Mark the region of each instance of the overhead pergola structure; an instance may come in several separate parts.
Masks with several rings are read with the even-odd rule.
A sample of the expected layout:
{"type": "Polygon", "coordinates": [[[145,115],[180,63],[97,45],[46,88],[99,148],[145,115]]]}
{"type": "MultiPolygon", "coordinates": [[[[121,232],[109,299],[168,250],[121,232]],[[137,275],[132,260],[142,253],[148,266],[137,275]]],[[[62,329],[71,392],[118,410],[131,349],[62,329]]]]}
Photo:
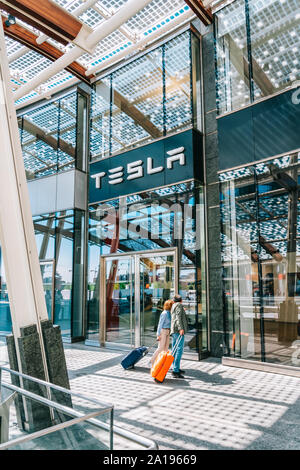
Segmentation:
{"type": "Polygon", "coordinates": [[[45,97],[48,97],[80,80],[90,83],[97,73],[133,54],[135,52],[143,49],[156,40],[198,16],[206,25],[211,22],[210,10],[206,11],[201,1],[166,0],[2,0],[0,6],[7,45],[7,50],[15,98],[17,107],[26,105],[45,97]]]}

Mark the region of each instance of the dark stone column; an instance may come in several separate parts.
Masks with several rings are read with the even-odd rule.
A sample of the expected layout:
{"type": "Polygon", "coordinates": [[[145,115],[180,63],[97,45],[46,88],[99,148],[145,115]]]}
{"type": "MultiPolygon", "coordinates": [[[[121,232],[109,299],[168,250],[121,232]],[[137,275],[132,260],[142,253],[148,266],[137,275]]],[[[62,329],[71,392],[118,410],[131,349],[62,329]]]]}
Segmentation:
{"type": "MultiPolygon", "coordinates": [[[[62,340],[60,326],[57,325],[53,325],[51,321],[43,321],[41,324],[48,369],[50,383],[69,389],[70,389],[70,385],[68,375],[65,357],[62,340]]],[[[72,402],[69,394],[53,390],[51,399],[66,406],[72,407],[72,402]]]]}
{"type": "MultiPolygon", "coordinates": [[[[22,371],[25,374],[45,381],[45,376],[39,339],[36,325],[32,325],[21,329],[21,336],[18,341],[22,371]]],[[[17,402],[19,424],[23,429],[31,432],[51,426],[51,420],[49,408],[33,400],[27,398],[23,400],[19,394],[17,402]]],[[[16,351],[14,338],[11,334],[7,339],[10,367],[15,370],[19,370],[16,360],[17,355],[16,351]]],[[[40,396],[47,397],[46,388],[29,380],[23,379],[23,387],[27,390],[40,396]]],[[[12,376],[12,381],[22,388],[22,380],[15,376],[12,376]]]]}
{"type": "Polygon", "coordinates": [[[215,67],[214,56],[214,40],[212,30],[208,29],[206,33],[202,37],[202,55],[204,98],[205,143],[206,188],[207,231],[208,261],[208,285],[210,328],[210,351],[212,356],[219,357],[223,356],[224,340],[223,298],[222,287],[221,243],[220,236],[221,231],[220,216],[218,168],[219,170],[218,149],[218,143],[216,97],[215,67]]]}
{"type": "MultiPolygon", "coordinates": [[[[53,326],[50,321],[42,322],[42,329],[49,374],[49,379],[51,383],[62,386],[70,389],[65,359],[61,335],[59,327],[53,326]]],[[[46,380],[42,356],[40,341],[36,325],[32,325],[21,329],[21,336],[18,340],[18,344],[22,373],[42,380],[46,380]]],[[[53,424],[53,418],[48,407],[28,398],[24,399],[19,395],[16,401],[17,417],[19,426],[25,430],[32,432],[51,426],[53,424]]],[[[27,390],[38,395],[68,406],[72,406],[71,398],[65,393],[52,391],[48,396],[46,387],[37,384],[29,380],[21,380],[16,376],[12,375],[11,379],[13,384],[23,387],[27,390]]],[[[12,370],[19,370],[14,336],[10,335],[6,337],[7,343],[10,366],[12,370]]],[[[54,417],[55,421],[65,419],[61,414],[54,413],[54,417]]]]}

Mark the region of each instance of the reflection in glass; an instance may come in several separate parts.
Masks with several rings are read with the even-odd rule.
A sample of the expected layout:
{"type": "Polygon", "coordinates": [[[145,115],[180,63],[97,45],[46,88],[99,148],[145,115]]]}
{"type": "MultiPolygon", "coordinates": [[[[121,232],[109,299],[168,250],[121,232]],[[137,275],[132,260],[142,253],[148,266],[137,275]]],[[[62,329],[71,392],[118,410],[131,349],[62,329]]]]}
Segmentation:
{"type": "Polygon", "coordinates": [[[251,22],[251,42],[254,94],[255,99],[270,95],[287,88],[300,77],[299,60],[300,62],[299,36],[300,32],[300,0],[292,0],[284,2],[281,0],[266,0],[259,2],[256,0],[249,0],[249,10],[251,22]]]}
{"type": "Polygon", "coordinates": [[[191,89],[191,48],[190,46],[191,36],[186,34],[183,36],[179,36],[165,44],[165,64],[166,86],[166,127],[167,133],[173,132],[179,129],[184,129],[191,126],[192,120],[192,110],[191,106],[192,102],[191,89]]]}
{"type": "Polygon", "coordinates": [[[62,335],[71,336],[71,319],[72,297],[73,263],[73,250],[74,228],[74,216],[72,210],[70,215],[63,211],[57,216],[56,227],[56,242],[55,246],[56,256],[55,289],[55,311],[54,322],[61,327],[62,335]]]}
{"type": "Polygon", "coordinates": [[[108,156],[110,149],[110,109],[111,93],[110,80],[105,78],[95,84],[95,88],[92,92],[91,97],[90,137],[90,148],[91,160],[108,156]]]}
{"type": "Polygon", "coordinates": [[[162,77],[162,57],[161,50],[159,49],[136,60],[112,74],[112,85],[113,89],[112,104],[112,153],[122,150],[134,147],[139,143],[148,143],[149,141],[162,136],[163,120],[162,111],[162,88],[163,84],[162,77]]]}
{"type": "Polygon", "coordinates": [[[300,0],[236,0],[215,14],[216,28],[217,80],[218,102],[218,110],[220,114],[238,109],[249,103],[288,88],[299,78],[299,54],[300,0]]]}
{"type": "Polygon", "coordinates": [[[163,310],[164,301],[172,299],[175,293],[175,257],[171,255],[165,256],[163,254],[152,257],[148,255],[140,258],[139,266],[140,272],[140,303],[141,325],[141,344],[147,346],[151,346],[155,343],[156,334],[160,316],[163,310]]]}
{"type": "Polygon", "coordinates": [[[73,168],[75,165],[76,129],[77,92],[75,92],[63,98],[56,100],[48,104],[27,112],[21,116],[18,120],[21,136],[21,141],[26,174],[28,180],[50,175],[73,168]]]}
{"type": "MultiPolygon", "coordinates": [[[[189,319],[190,335],[186,347],[186,351],[197,351],[200,347],[200,353],[207,350],[207,335],[205,269],[204,231],[203,227],[204,209],[202,188],[194,182],[190,182],[164,188],[134,196],[124,197],[110,202],[103,205],[97,204],[90,207],[89,239],[89,265],[90,301],[88,327],[89,337],[93,337],[99,328],[99,316],[97,325],[96,310],[91,305],[99,307],[99,255],[106,255],[114,253],[127,253],[141,251],[154,251],[160,249],[177,248],[179,261],[179,292],[182,296],[189,319]],[[122,225],[117,221],[122,220],[122,225]]],[[[152,295],[152,299],[157,296],[163,296],[165,292],[155,289],[159,284],[159,279],[154,277],[154,270],[149,268],[157,263],[146,254],[141,265],[141,278],[142,286],[145,280],[144,293],[152,295]]],[[[155,327],[156,318],[150,315],[151,319],[147,319],[147,336],[152,337],[151,327],[155,327]]],[[[172,274],[166,272],[165,268],[161,268],[160,274],[163,278],[172,274]]],[[[158,265],[165,265],[170,261],[166,260],[158,265]]]]}
{"type": "Polygon", "coordinates": [[[130,62],[111,74],[99,80],[96,84],[92,95],[91,136],[91,159],[94,160],[134,148],[140,145],[149,143],[165,135],[189,128],[194,126],[201,130],[200,79],[200,64],[199,39],[190,31],[186,31],[163,45],[130,62]],[[192,52],[195,65],[192,76],[192,52]],[[194,104],[193,100],[191,87],[194,89],[194,104]],[[194,121],[192,114],[194,107],[194,121]]]}
{"type": "Polygon", "coordinates": [[[298,195],[299,173],[299,160],[298,153],[266,162],[250,167],[247,175],[241,177],[242,171],[223,175],[221,187],[223,275],[224,283],[225,313],[228,325],[228,344],[231,354],[241,357],[299,366],[296,357],[300,342],[300,296],[299,281],[300,277],[299,226],[299,204],[298,195]]]}
{"type": "MultiPolygon", "coordinates": [[[[56,324],[60,325],[64,337],[82,337],[83,299],[83,271],[84,217],[82,211],[75,211],[75,244],[74,240],[74,211],[70,210],[57,213],[35,216],[33,219],[42,276],[48,317],[56,324]],[[72,299],[73,285],[77,291],[72,299]],[[74,257],[74,247],[76,247],[76,254],[74,257]]],[[[10,309],[4,270],[3,261],[0,256],[1,279],[0,290],[0,331],[10,331],[11,327],[10,309]]]]}
{"type": "Polygon", "coordinates": [[[106,340],[110,342],[115,342],[134,346],[134,330],[135,326],[134,303],[134,286],[133,261],[131,258],[107,260],[106,265],[106,340]]]}
{"type": "Polygon", "coordinates": [[[229,112],[244,106],[250,102],[250,87],[249,70],[247,46],[246,20],[245,11],[245,0],[236,0],[215,15],[216,27],[216,45],[217,67],[217,103],[219,114],[229,112]]]}
{"type": "Polygon", "coordinates": [[[54,262],[52,261],[41,261],[40,264],[41,271],[44,290],[47,310],[49,320],[53,321],[53,292],[54,270],[54,262]]]}

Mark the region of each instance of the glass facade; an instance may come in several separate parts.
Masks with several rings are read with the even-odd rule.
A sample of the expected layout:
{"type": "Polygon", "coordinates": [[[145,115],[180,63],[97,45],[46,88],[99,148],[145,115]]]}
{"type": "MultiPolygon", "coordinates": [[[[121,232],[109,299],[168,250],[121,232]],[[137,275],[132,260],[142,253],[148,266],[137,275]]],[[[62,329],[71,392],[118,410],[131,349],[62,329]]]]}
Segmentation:
{"type": "Polygon", "coordinates": [[[87,144],[87,129],[84,123],[87,123],[87,117],[85,116],[88,112],[87,104],[85,96],[75,90],[70,94],[59,99],[51,101],[50,103],[33,109],[19,116],[18,119],[22,149],[27,179],[30,180],[55,174],[75,168],[86,171],[86,166],[84,148],[87,144]]]}
{"type": "MultiPolygon", "coordinates": [[[[189,317],[189,332],[186,338],[186,350],[203,355],[208,349],[207,330],[203,187],[197,181],[191,181],[141,193],[141,186],[136,190],[139,194],[116,199],[104,204],[99,203],[89,206],[89,237],[87,245],[86,232],[86,211],[70,208],[33,217],[35,231],[49,319],[60,326],[64,337],[70,339],[97,339],[104,333],[107,341],[122,342],[125,336],[132,336],[136,320],[135,313],[140,312],[141,329],[140,341],[149,345],[155,340],[157,324],[163,301],[180,292],[189,317]],[[105,332],[101,331],[101,283],[107,274],[108,297],[105,332]],[[105,267],[99,267],[102,256],[128,254],[128,259],[107,260],[105,267]],[[116,210],[116,218],[104,217],[102,212],[107,206],[116,210]],[[124,316],[123,308],[131,308],[132,316],[124,316]],[[138,303],[135,289],[142,293],[138,303]],[[124,236],[123,221],[129,226],[124,236]],[[143,253],[137,262],[137,252],[143,253]]],[[[88,172],[88,154],[92,162],[102,158],[123,152],[187,129],[202,130],[200,39],[189,29],[168,41],[97,81],[91,90],[90,98],[83,88],[22,113],[18,118],[25,165],[28,180],[45,177],[72,169],[88,172]]],[[[1,273],[0,294],[0,331],[10,331],[11,323],[4,268],[0,258],[1,273]]],[[[187,179],[195,178],[191,173],[187,179]]]]}
{"type": "MultiPolygon", "coordinates": [[[[152,345],[156,335],[157,322],[161,311],[161,303],[178,291],[182,296],[188,314],[190,330],[186,338],[186,351],[199,352],[200,356],[207,351],[207,329],[204,239],[204,223],[198,223],[199,230],[197,235],[196,225],[199,218],[204,217],[203,189],[196,181],[191,183],[172,185],[166,188],[141,192],[141,184],[137,185],[137,195],[120,197],[107,202],[90,205],[89,218],[87,328],[87,339],[96,341],[122,343],[132,346],[143,344],[152,345]],[[183,235],[177,239],[178,231],[183,235]],[[184,220],[179,222],[181,214],[184,220]]],[[[148,144],[166,136],[192,128],[202,131],[200,48],[199,38],[191,31],[187,30],[101,79],[95,84],[92,96],[90,148],[91,162],[127,151],[142,145],[148,144]]],[[[133,185],[128,192],[135,193],[133,185]]]]}
{"type": "Polygon", "coordinates": [[[166,135],[190,128],[194,125],[198,130],[202,130],[200,95],[197,91],[200,83],[199,48],[199,39],[190,31],[186,31],[154,50],[145,54],[98,81],[95,86],[92,96],[91,129],[91,141],[90,145],[91,159],[93,161],[148,143],[166,135]],[[192,61],[195,66],[195,73],[192,73],[192,61]]]}
{"type": "MultiPolygon", "coordinates": [[[[152,327],[152,334],[147,336],[155,339],[155,316],[159,315],[158,297],[161,301],[171,297],[177,289],[182,298],[188,315],[190,329],[186,337],[186,350],[203,353],[207,350],[207,326],[206,303],[205,263],[204,218],[203,188],[197,182],[184,183],[134,196],[123,197],[103,204],[96,204],[90,207],[89,236],[88,299],[88,338],[97,340],[101,334],[99,320],[101,297],[100,290],[101,278],[104,274],[101,268],[100,257],[107,256],[108,261],[110,255],[119,253],[124,255],[128,252],[128,258],[123,256],[115,265],[110,264],[106,271],[106,286],[112,285],[112,295],[118,291],[117,314],[119,318],[121,309],[130,310],[130,293],[134,288],[130,274],[132,272],[130,256],[135,253],[146,252],[135,266],[139,271],[138,281],[140,285],[139,292],[144,292],[143,302],[143,313],[141,321],[144,326],[142,337],[149,321],[152,327]],[[172,249],[177,249],[178,269],[175,265],[175,260],[172,249]],[[154,251],[171,250],[166,256],[154,251]],[[178,274],[178,286],[175,285],[175,267],[178,274]],[[152,320],[145,320],[149,315],[152,320]],[[147,308],[151,311],[146,314],[147,308]]],[[[106,325],[112,327],[112,315],[106,319],[106,325]]],[[[133,328],[127,318],[126,329],[128,331],[133,328]]],[[[123,326],[125,317],[122,315],[123,326]]],[[[105,340],[111,339],[106,336],[105,340]]],[[[112,334],[109,330],[108,336],[112,334]]]]}
{"type": "Polygon", "coordinates": [[[236,110],[250,103],[286,89],[292,85],[300,76],[299,66],[300,54],[298,39],[300,32],[300,0],[236,0],[215,14],[216,65],[217,81],[217,103],[219,115],[225,113],[236,110]]]}
{"type": "MultiPolygon", "coordinates": [[[[61,327],[62,335],[67,338],[83,337],[84,286],[83,278],[84,268],[85,237],[84,233],[85,221],[84,212],[79,210],[69,210],[33,217],[34,226],[44,288],[46,304],[49,317],[53,322],[61,327]]],[[[0,251],[0,265],[1,269],[0,286],[0,332],[11,332],[11,321],[4,265],[1,259],[1,248],[0,251]]]]}
{"type": "Polygon", "coordinates": [[[300,208],[299,202],[300,155],[296,153],[220,174],[221,213],[222,219],[222,250],[225,320],[227,328],[227,345],[231,356],[299,367],[300,329],[300,208]]]}

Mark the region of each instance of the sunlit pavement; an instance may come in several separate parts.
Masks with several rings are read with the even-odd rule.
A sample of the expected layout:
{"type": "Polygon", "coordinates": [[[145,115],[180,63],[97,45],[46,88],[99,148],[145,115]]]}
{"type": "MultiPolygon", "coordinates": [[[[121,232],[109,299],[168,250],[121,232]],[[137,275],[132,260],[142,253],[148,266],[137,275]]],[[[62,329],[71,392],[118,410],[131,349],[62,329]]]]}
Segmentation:
{"type": "MultiPolygon", "coordinates": [[[[219,360],[211,359],[200,362],[183,360],[181,366],[185,371],[185,379],[174,379],[170,373],[163,384],[156,384],[150,376],[147,357],[142,360],[133,371],[124,371],[120,365],[120,361],[124,354],[118,351],[99,349],[85,346],[81,344],[65,345],[66,357],[72,391],[115,405],[115,424],[156,441],[161,449],[295,449],[300,450],[300,379],[281,375],[222,366],[219,360]]],[[[5,362],[4,343],[0,343],[0,364],[5,362]]],[[[117,448],[135,448],[132,444],[123,443],[116,441],[117,448]]]]}
{"type": "Polygon", "coordinates": [[[66,356],[72,390],[96,398],[113,403],[116,408],[116,421],[120,426],[157,441],[161,449],[300,449],[300,379],[286,376],[222,366],[219,360],[214,359],[198,362],[183,360],[181,366],[185,371],[185,379],[174,379],[170,373],[163,384],[156,384],[150,376],[147,357],[139,362],[134,371],[124,371],[120,365],[120,361],[124,354],[117,351],[102,350],[78,345],[65,346],[66,356]]]}

